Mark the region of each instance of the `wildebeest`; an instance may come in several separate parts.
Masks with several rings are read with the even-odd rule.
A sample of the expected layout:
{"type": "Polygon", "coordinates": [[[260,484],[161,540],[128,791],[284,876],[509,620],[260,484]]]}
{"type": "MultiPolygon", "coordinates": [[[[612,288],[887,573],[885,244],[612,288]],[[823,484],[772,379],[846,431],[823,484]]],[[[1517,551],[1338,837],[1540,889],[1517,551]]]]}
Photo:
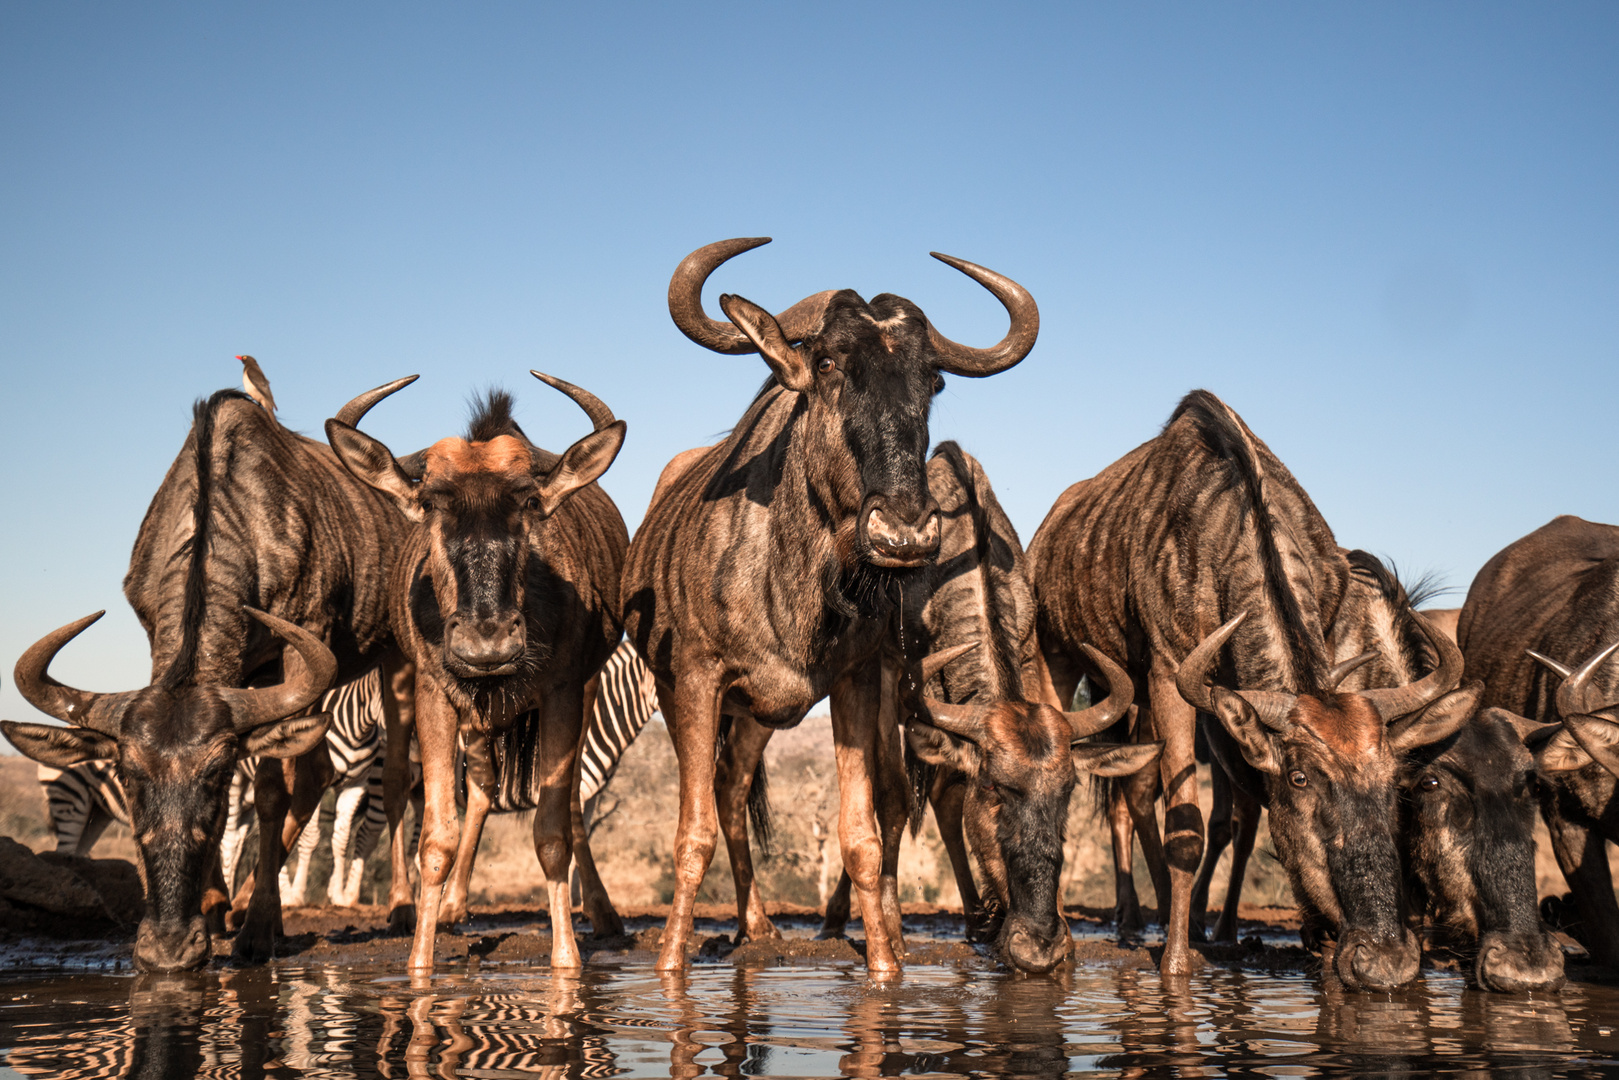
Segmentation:
{"type": "MultiPolygon", "coordinates": [[[[1348,566],[1324,521],[1298,482],[1228,406],[1204,390],[1184,398],[1160,435],[1062,495],[1030,545],[1041,639],[1058,695],[1071,693],[1081,674],[1095,673],[1078,646],[1087,641],[1124,664],[1144,711],[1138,725],[1166,742],[1159,769],[1166,798],[1164,856],[1168,869],[1169,916],[1162,971],[1178,976],[1190,970],[1189,930],[1192,888],[1203,846],[1203,819],[1196,800],[1194,741],[1197,708],[1221,721],[1207,726],[1211,752],[1240,788],[1270,808],[1275,845],[1305,913],[1340,934],[1335,968],[1348,985],[1378,988],[1400,985],[1416,974],[1418,943],[1402,923],[1400,868],[1395,838],[1396,771],[1400,753],[1446,736],[1472,713],[1472,696],[1452,692],[1462,672],[1459,655],[1413,686],[1348,694],[1335,689],[1355,663],[1333,664],[1325,637],[1347,588],[1348,566]],[[1229,640],[1220,686],[1203,685],[1229,640]]],[[[1152,777],[1124,785],[1133,825],[1150,838],[1152,777]]]]}
{"type": "Polygon", "coordinates": [[[371,391],[325,427],[333,447],[352,474],[387,494],[415,525],[407,536],[389,587],[399,645],[416,664],[416,720],[426,801],[420,851],[420,912],[409,960],[411,970],[430,970],[444,884],[458,855],[454,770],[458,735],[466,744],[469,805],[488,800],[501,768],[531,769],[538,792],[534,831],[536,853],[546,878],[553,933],[552,966],[576,968],[581,960],[572,930],[568,879],[577,796],[576,753],[586,711],[585,686],[619,642],[619,581],[628,534],[614,503],[596,484],[624,443],[625,427],[594,394],[535,371],[531,373],[578,403],[594,427],[559,456],[532,444],[512,417],[510,395],[492,392],[476,411],[465,438],[446,438],[403,460],[354,426],[370,407],[402,384],[371,391]],[[540,710],[536,761],[493,761],[494,735],[529,707],[540,710]]]}
{"type": "MultiPolygon", "coordinates": [[[[1045,670],[1034,635],[1034,601],[1024,572],[1022,547],[980,464],[951,441],[938,446],[927,465],[928,490],[940,507],[941,539],[938,559],[906,584],[896,638],[884,648],[884,723],[903,723],[911,753],[915,788],[932,804],[973,939],[993,941],[1006,964],[1039,974],[1065,959],[1072,941],[1061,915],[1058,889],[1068,808],[1077,773],[1130,774],[1150,763],[1158,747],[1078,743],[1117,720],[1129,706],[1134,692],[1121,668],[1093,652],[1108,681],[1108,699],[1088,709],[1064,713],[1044,703],[1045,670]],[[902,683],[903,652],[927,654],[928,659],[902,683]],[[969,838],[990,900],[983,902],[966,852],[969,838]]],[[[724,829],[727,809],[739,803],[728,783],[752,776],[769,729],[761,729],[763,738],[732,738],[720,756],[718,795],[724,829]]],[[[823,935],[840,932],[849,915],[849,877],[845,872],[829,904],[823,935]]],[[[746,833],[726,828],[727,843],[751,886],[751,864],[736,857],[746,853],[746,833]]],[[[754,891],[744,909],[757,927],[764,914],[754,891]]],[[[884,844],[898,843],[900,828],[892,820],[884,826],[884,844]]]]}
{"type": "MultiPolygon", "coordinates": [[[[1619,527],[1562,515],[1503,549],[1488,561],[1472,582],[1458,625],[1458,638],[1467,660],[1468,675],[1485,683],[1484,704],[1545,725],[1565,723],[1619,700],[1619,664],[1587,664],[1619,637],[1619,527]],[[1560,665],[1580,665],[1586,675],[1571,698],[1558,671],[1536,663],[1532,651],[1560,665]],[[1565,716],[1560,703],[1581,711],[1565,716]]],[[[1530,743],[1539,761],[1539,800],[1556,856],[1573,895],[1579,920],[1572,929],[1598,962],[1619,967],[1619,909],[1605,851],[1605,838],[1619,840],[1619,796],[1613,774],[1588,756],[1572,757],[1576,746],[1561,738],[1548,748],[1544,732],[1530,743]],[[1562,759],[1547,763],[1546,749],[1562,759]]],[[[1601,731],[1600,725],[1574,720],[1574,730],[1601,731]]]]}
{"type": "MultiPolygon", "coordinates": [[[[287,430],[242,392],[226,390],[196,404],[191,432],[145,514],[124,583],[125,595],[150,637],[153,685],[141,690],[97,695],[61,687],[45,673],[50,656],[94,619],[81,620],[44,638],[18,662],[18,687],[34,706],[74,726],[65,729],[13,724],[13,743],[46,764],[113,757],[126,790],[146,879],[148,911],[135,952],[137,964],[163,970],[201,965],[209,956],[207,935],[196,915],[217,856],[230,774],[240,753],[288,758],[320,746],[322,720],[280,720],[308,706],[333,678],[350,679],[389,658],[392,641],[384,586],[405,524],[390,503],[351,478],[326,447],[287,430]],[[250,605],[309,631],[336,656],[336,668],[319,681],[307,665],[317,650],[299,644],[276,622],[274,636],[245,612],[250,605]],[[265,677],[284,681],[276,693],[241,689],[265,677]]],[[[259,962],[270,957],[281,917],[276,881],[286,839],[282,822],[295,831],[318,801],[322,786],[310,772],[328,764],[323,753],[302,757],[293,793],[280,767],[259,769],[260,850],[256,886],[235,946],[238,957],[259,962]]],[[[408,915],[409,895],[401,847],[395,858],[394,908],[408,915]]]]}
{"type": "MultiPolygon", "coordinates": [[[[1413,750],[1401,765],[1400,835],[1414,920],[1430,922],[1436,942],[1473,955],[1472,977],[1482,988],[1512,992],[1554,990],[1564,982],[1562,951],[1540,922],[1535,885],[1532,789],[1536,765],[1520,736],[1519,725],[1499,710],[1483,710],[1446,739],[1413,750]]],[[[1432,586],[1420,581],[1409,591],[1382,561],[1360,550],[1346,553],[1351,566],[1350,584],[1331,631],[1334,658],[1340,663],[1370,651],[1371,658],[1344,677],[1339,689],[1356,691],[1415,683],[1438,666],[1439,657],[1417,619],[1415,607],[1432,594],[1432,586]]]]}
{"type": "Polygon", "coordinates": [[[898,968],[888,926],[898,924],[897,894],[886,866],[874,803],[881,673],[877,657],[890,621],[891,593],[902,587],[905,573],[930,563],[939,548],[939,518],[924,477],[928,413],[943,372],[978,377],[1011,368],[1032,349],[1038,330],[1038,309],[1027,292],[1009,279],[961,260],[937,256],[991,290],[1011,314],[1011,329],[998,345],[972,349],[944,338],[913,303],[886,293],[868,303],[852,290],[817,292],[777,317],[737,295],[720,296],[729,324],[709,319],[700,305],[702,284],[716,266],[766,240],[743,239],[713,243],[687,256],[670,280],[670,312],[678,327],[698,344],[724,354],[762,353],[772,376],[728,438],[698,457],[657,496],[631,546],[624,578],[625,628],[659,681],[660,702],[680,760],[681,799],[675,856],[676,889],[657,965],[664,971],[682,967],[691,931],[692,905],[716,843],[715,752],[722,711],[754,718],[769,728],[795,726],[815,702],[830,693],[841,799],[839,836],[866,924],[868,968],[888,972],[898,968]]]}

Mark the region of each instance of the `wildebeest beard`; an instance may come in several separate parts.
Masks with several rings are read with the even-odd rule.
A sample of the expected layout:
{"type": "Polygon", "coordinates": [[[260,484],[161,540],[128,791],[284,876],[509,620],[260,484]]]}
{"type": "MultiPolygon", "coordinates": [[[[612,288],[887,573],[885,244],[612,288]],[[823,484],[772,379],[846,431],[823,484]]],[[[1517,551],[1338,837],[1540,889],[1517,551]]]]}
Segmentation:
{"type": "Polygon", "coordinates": [[[919,590],[926,585],[922,573],[926,568],[887,568],[875,566],[859,559],[852,567],[829,563],[825,574],[824,593],[828,606],[846,618],[882,618],[901,607],[907,583],[919,590]]]}
{"type": "MultiPolygon", "coordinates": [[[[538,677],[548,666],[554,650],[542,627],[531,617],[526,622],[525,649],[516,662],[517,670],[503,675],[480,677],[461,676],[450,671],[440,662],[437,666],[443,677],[441,683],[447,695],[463,714],[473,710],[490,722],[488,731],[504,731],[516,714],[531,704],[538,677]]],[[[410,586],[411,616],[423,638],[433,649],[442,652],[444,645],[444,620],[429,574],[420,572],[410,586]]],[[[531,575],[530,590],[536,588],[531,575]]]]}

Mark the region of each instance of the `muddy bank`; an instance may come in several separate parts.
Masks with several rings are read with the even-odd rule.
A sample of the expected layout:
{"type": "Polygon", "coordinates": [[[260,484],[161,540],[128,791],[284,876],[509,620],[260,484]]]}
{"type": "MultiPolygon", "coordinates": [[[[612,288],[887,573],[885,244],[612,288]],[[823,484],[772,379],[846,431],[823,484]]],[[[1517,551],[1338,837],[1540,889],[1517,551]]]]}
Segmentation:
{"type": "MultiPolygon", "coordinates": [[[[816,940],[821,915],[812,908],[788,904],[771,905],[770,914],[783,937],[734,945],[734,910],[727,905],[699,904],[691,953],[695,964],[725,964],[741,967],[863,965],[862,926],[856,921],[850,938],[816,940]]],[[[278,944],[277,964],[375,968],[405,965],[410,938],[388,934],[384,907],[301,906],[284,909],[284,935],[278,944]]],[[[436,957],[443,965],[548,965],[551,945],[550,919],[532,906],[475,905],[467,922],[438,934],[436,957]]],[[[129,970],[133,928],[111,928],[76,941],[51,940],[28,931],[6,934],[0,945],[0,969],[129,970]]],[[[1319,964],[1317,958],[1287,941],[1298,923],[1292,909],[1244,908],[1244,945],[1198,946],[1207,963],[1263,971],[1306,971],[1319,964]]],[[[907,964],[993,969],[1001,966],[990,948],[965,942],[961,914],[935,904],[904,904],[907,964]]],[[[624,908],[625,933],[613,937],[592,935],[586,920],[576,920],[576,934],[587,966],[651,963],[655,959],[668,913],[666,904],[624,908]]],[[[1074,963],[1146,970],[1155,968],[1162,949],[1152,938],[1144,945],[1119,945],[1099,909],[1070,908],[1066,913],[1075,936],[1074,963]]],[[[234,937],[228,934],[214,938],[215,966],[228,965],[234,937]]]]}

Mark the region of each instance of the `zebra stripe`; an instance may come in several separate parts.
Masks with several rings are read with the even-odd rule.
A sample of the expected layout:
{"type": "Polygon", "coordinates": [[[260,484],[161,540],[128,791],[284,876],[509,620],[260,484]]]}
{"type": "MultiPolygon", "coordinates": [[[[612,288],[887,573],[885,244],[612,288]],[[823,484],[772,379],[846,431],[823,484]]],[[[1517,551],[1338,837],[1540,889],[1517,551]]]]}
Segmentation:
{"type": "MultiPolygon", "coordinates": [[[[657,710],[654,677],[627,640],[620,644],[600,672],[598,693],[580,749],[581,801],[592,799],[610,781],[624,753],[657,710]]],[[[490,737],[490,750],[495,764],[496,788],[491,801],[491,814],[531,810],[537,806],[538,784],[534,769],[540,745],[540,711],[530,710],[518,714],[509,728],[490,737]]],[[[458,788],[464,801],[465,779],[464,754],[457,754],[458,788]]]]}
{"type": "Polygon", "coordinates": [[[655,677],[627,640],[620,644],[600,671],[597,699],[580,753],[581,801],[588,801],[603,789],[614,774],[623,755],[658,709],[655,677]]]}

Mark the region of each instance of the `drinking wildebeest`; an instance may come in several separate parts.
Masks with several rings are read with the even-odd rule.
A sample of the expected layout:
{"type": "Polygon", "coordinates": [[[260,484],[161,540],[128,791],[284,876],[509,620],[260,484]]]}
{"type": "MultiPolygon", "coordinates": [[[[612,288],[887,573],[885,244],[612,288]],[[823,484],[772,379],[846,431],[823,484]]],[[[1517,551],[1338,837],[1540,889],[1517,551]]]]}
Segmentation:
{"type": "Polygon", "coordinates": [[[412,970],[432,969],[435,931],[446,898],[443,887],[456,859],[470,860],[478,837],[471,828],[462,839],[455,806],[455,763],[458,735],[465,740],[469,817],[484,813],[501,769],[521,768],[530,774],[535,791],[534,847],[546,879],[553,932],[552,967],[579,967],[580,957],[572,929],[568,880],[577,800],[576,755],[587,706],[585,687],[619,642],[619,581],[628,535],[615,505],[595,482],[610,466],[623,443],[626,428],[599,399],[574,385],[532,372],[582,407],[594,429],[558,456],[533,444],[514,421],[510,395],[494,391],[478,406],[465,438],[446,438],[402,460],[353,425],[400,382],[369,393],[325,426],[333,447],[352,474],[387,494],[412,522],[389,587],[400,648],[416,663],[416,723],[426,801],[420,851],[420,912],[408,964],[412,970]],[[492,761],[492,736],[529,708],[539,709],[537,761],[492,761]]]}
{"type": "MultiPolygon", "coordinates": [[[[885,723],[903,723],[912,756],[914,788],[931,802],[962,901],[970,939],[993,941],[1006,964],[1039,974],[1065,959],[1072,941],[1060,913],[1059,881],[1068,808],[1077,773],[1133,774],[1153,761],[1158,747],[1076,742],[1112,724],[1128,708],[1134,692],[1122,670],[1099,654],[1092,654],[1108,679],[1108,699],[1088,709],[1065,713],[1041,703],[1047,681],[1034,634],[1034,598],[1024,575],[1022,547],[980,465],[951,441],[938,446],[927,466],[928,489],[940,507],[941,539],[938,560],[906,585],[897,637],[884,653],[885,723]],[[919,674],[900,684],[900,646],[929,655],[919,674]],[[991,901],[982,901],[965,848],[964,825],[991,901]]],[[[722,822],[739,821],[738,800],[725,782],[752,776],[758,759],[742,760],[739,747],[762,752],[763,740],[732,738],[721,754],[718,794],[722,822]]],[[[848,919],[850,880],[845,872],[829,903],[823,935],[839,933],[848,919]]],[[[746,853],[746,833],[725,829],[735,867],[746,853]]],[[[898,843],[901,822],[884,822],[884,844],[898,843]]],[[[755,889],[749,906],[763,913],[755,889]]]]}
{"type": "MultiPolygon", "coordinates": [[[[1458,638],[1467,660],[1468,675],[1485,681],[1484,704],[1545,725],[1569,724],[1575,716],[1590,715],[1619,700],[1619,664],[1587,662],[1619,638],[1619,527],[1561,516],[1496,553],[1474,578],[1458,623],[1458,638]],[[1531,651],[1561,665],[1580,665],[1584,675],[1571,698],[1558,671],[1537,664],[1531,651]],[[1580,711],[1565,716],[1561,703],[1580,711]]],[[[1557,860],[1573,894],[1579,923],[1570,928],[1598,962],[1619,967],[1619,909],[1605,852],[1605,838],[1619,840],[1619,796],[1613,774],[1560,737],[1548,748],[1546,728],[1529,742],[1537,757],[1540,803],[1557,860]]],[[[1576,721],[1570,733],[1601,733],[1601,725],[1576,721]]]]}
{"type": "MultiPolygon", "coordinates": [[[[660,700],[680,761],[681,796],[675,856],[677,884],[658,962],[661,971],[681,968],[692,930],[692,905],[716,843],[715,750],[722,710],[777,728],[796,726],[814,703],[830,692],[841,800],[839,837],[866,923],[868,968],[880,972],[899,969],[888,927],[898,925],[897,893],[878,829],[873,784],[879,761],[880,650],[889,629],[893,595],[910,572],[934,560],[939,544],[939,518],[924,477],[928,413],[943,372],[979,377],[1007,369],[1026,357],[1038,334],[1038,308],[1025,290],[1004,277],[961,260],[939,257],[989,289],[1008,309],[1012,326],[999,345],[986,349],[965,348],[940,334],[913,303],[886,293],[867,302],[852,290],[822,291],[777,316],[738,296],[723,295],[719,302],[732,323],[713,321],[701,310],[701,285],[715,267],[766,240],[745,238],[708,245],[686,257],[671,279],[669,309],[678,327],[698,344],[725,354],[762,353],[772,376],[726,441],[702,453],[658,495],[631,546],[624,579],[625,628],[658,679],[660,700]]],[[[900,757],[895,730],[886,760],[900,757]]]]}
{"type": "MultiPolygon", "coordinates": [[[[1094,674],[1079,645],[1088,641],[1124,664],[1144,708],[1137,727],[1166,740],[1159,766],[1166,798],[1164,853],[1170,876],[1164,974],[1189,973],[1191,893],[1205,837],[1196,795],[1193,743],[1197,708],[1220,719],[1206,727],[1212,755],[1240,787],[1270,808],[1275,846],[1309,920],[1339,932],[1336,970],[1348,985],[1381,988],[1401,985],[1417,973],[1419,945],[1403,924],[1395,812],[1398,755],[1447,735],[1471,715],[1475,695],[1452,692],[1462,672],[1459,652],[1414,686],[1346,694],[1335,689],[1358,661],[1333,664],[1325,636],[1344,594],[1349,568],[1324,520],[1294,478],[1226,404],[1203,390],[1184,398],[1160,435],[1061,496],[1030,545],[1042,643],[1058,695],[1071,693],[1081,674],[1094,674]],[[1226,677],[1240,689],[1203,685],[1228,640],[1232,640],[1226,677]]],[[[1150,777],[1123,786],[1130,819],[1148,847],[1154,828],[1150,777]]]]}
{"type": "MultiPolygon", "coordinates": [[[[206,963],[210,948],[199,918],[204,885],[214,874],[231,770],[239,754],[301,755],[292,792],[282,768],[258,769],[259,861],[252,898],[234,948],[238,957],[259,963],[269,958],[281,923],[277,878],[285,847],[321,797],[321,767],[330,768],[321,745],[321,721],[283,719],[308,707],[335,677],[347,680],[380,663],[394,664],[384,582],[406,524],[388,502],[349,476],[327,447],[288,430],[240,391],[225,390],[196,405],[191,433],[152,501],[137,537],[124,589],[152,645],[152,685],[143,690],[97,695],[62,687],[45,672],[53,654],[95,618],[80,620],[42,639],[17,665],[17,687],[33,705],[73,726],[10,725],[12,742],[31,757],[52,764],[115,757],[126,792],[146,878],[148,917],[136,946],[136,963],[166,971],[206,963]],[[314,649],[273,621],[273,635],[245,612],[253,604],[316,635],[314,649]],[[319,679],[308,658],[327,651],[336,656],[336,668],[319,679]],[[266,678],[284,680],[282,690],[247,691],[243,687],[266,678]]],[[[401,842],[396,836],[393,911],[408,919],[410,898],[401,842]]],[[[390,719],[405,722],[390,697],[386,705],[390,719]]]]}
{"type": "MultiPolygon", "coordinates": [[[[1536,765],[1513,723],[1498,711],[1484,709],[1447,738],[1412,751],[1401,766],[1400,834],[1414,921],[1427,920],[1438,943],[1473,955],[1472,978],[1482,988],[1512,992],[1554,990],[1564,982],[1562,951],[1542,925],[1537,905],[1531,788],[1536,765]]],[[[1365,551],[1348,552],[1352,578],[1331,632],[1335,660],[1343,661],[1369,650],[1374,656],[1344,678],[1339,689],[1356,691],[1416,683],[1440,662],[1414,608],[1432,594],[1433,586],[1419,581],[1409,592],[1388,567],[1365,551]]]]}

